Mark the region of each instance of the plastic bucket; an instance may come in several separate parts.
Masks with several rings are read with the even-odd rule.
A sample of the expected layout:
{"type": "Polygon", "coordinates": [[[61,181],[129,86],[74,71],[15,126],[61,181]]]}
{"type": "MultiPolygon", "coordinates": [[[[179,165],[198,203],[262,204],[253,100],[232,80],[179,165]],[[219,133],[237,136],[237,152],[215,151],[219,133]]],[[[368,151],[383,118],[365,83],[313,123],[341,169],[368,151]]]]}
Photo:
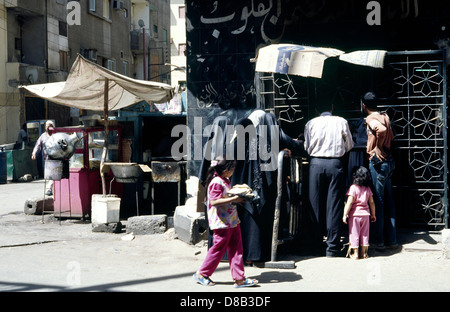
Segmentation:
{"type": "Polygon", "coordinates": [[[120,221],[120,206],[121,198],[114,195],[110,195],[104,196],[100,194],[93,194],[91,201],[91,220],[93,224],[101,224],[116,223],[120,221]]]}

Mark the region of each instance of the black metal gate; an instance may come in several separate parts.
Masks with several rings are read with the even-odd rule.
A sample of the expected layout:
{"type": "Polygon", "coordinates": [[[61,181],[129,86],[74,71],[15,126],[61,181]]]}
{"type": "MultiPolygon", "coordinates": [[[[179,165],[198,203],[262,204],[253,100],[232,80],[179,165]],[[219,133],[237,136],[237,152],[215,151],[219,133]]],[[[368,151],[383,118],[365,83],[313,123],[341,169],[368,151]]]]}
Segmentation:
{"type": "MultiPolygon", "coordinates": [[[[351,123],[356,123],[361,120],[360,95],[367,90],[374,90],[385,99],[378,110],[385,111],[390,116],[395,135],[393,150],[396,167],[393,178],[393,184],[397,213],[397,221],[400,226],[423,226],[438,229],[444,227],[448,228],[448,196],[447,181],[448,177],[447,144],[447,95],[445,55],[443,51],[407,51],[403,52],[388,52],[385,68],[381,71],[335,61],[335,69],[326,82],[336,88],[335,101],[335,114],[345,117],[351,123]]],[[[321,80],[278,74],[256,73],[256,81],[257,103],[259,107],[274,113],[277,117],[284,131],[294,137],[302,132],[307,121],[315,116],[311,106],[321,80]]]]}
{"type": "Polygon", "coordinates": [[[397,164],[394,183],[397,202],[397,206],[410,210],[410,224],[426,225],[438,228],[443,226],[448,227],[448,198],[447,181],[448,177],[447,146],[447,96],[445,54],[441,51],[417,51],[413,52],[389,52],[389,64],[387,69],[392,77],[392,93],[390,97],[390,104],[380,108],[390,114],[395,134],[395,143],[394,156],[397,164]]]}

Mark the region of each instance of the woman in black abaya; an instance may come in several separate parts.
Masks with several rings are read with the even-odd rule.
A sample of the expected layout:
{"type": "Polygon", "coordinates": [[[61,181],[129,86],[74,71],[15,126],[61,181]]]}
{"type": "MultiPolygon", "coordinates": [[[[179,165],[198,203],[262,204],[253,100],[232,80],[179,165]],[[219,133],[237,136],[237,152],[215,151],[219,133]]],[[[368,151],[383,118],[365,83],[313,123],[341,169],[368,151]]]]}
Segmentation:
{"type": "MultiPolygon", "coordinates": [[[[260,165],[257,157],[258,141],[255,128],[251,120],[247,118],[242,118],[236,124],[235,128],[239,134],[239,127],[244,127],[241,129],[247,129],[244,133],[244,138],[239,137],[234,139],[234,156],[236,161],[236,165],[233,176],[231,178],[231,185],[241,184],[245,183],[251,188],[259,194],[261,183],[260,165]],[[243,138],[244,144],[240,144],[243,138]],[[242,156],[241,152],[243,152],[243,158],[238,156],[242,156]]],[[[258,206],[259,208],[259,200],[252,202],[248,201],[238,204],[238,213],[241,224],[241,229],[243,241],[244,261],[249,262],[254,261],[260,258],[260,248],[261,242],[258,223],[259,217],[258,206]]]]}
{"type": "MultiPolygon", "coordinates": [[[[252,202],[247,201],[238,208],[241,225],[244,253],[244,261],[247,263],[265,261],[270,260],[274,213],[277,194],[277,160],[278,152],[284,149],[289,149],[293,155],[301,155],[304,151],[302,142],[293,139],[284,133],[279,126],[274,115],[260,110],[256,110],[250,114],[248,118],[240,120],[239,124],[246,126],[255,127],[256,134],[256,138],[246,137],[246,151],[245,160],[239,160],[231,180],[232,185],[245,183],[258,193],[259,199],[252,202]],[[272,147],[276,149],[276,140],[278,140],[278,150],[272,152],[272,147]],[[263,157],[268,155],[270,153],[271,157],[263,157]]],[[[237,151],[237,140],[235,140],[235,154],[237,151]]]]}
{"type": "Polygon", "coordinates": [[[207,174],[207,171],[210,166],[211,160],[213,160],[220,156],[226,155],[226,148],[227,144],[226,140],[227,132],[227,126],[231,124],[229,118],[225,116],[217,116],[213,121],[208,139],[208,141],[205,146],[205,149],[199,171],[199,179],[203,186],[205,182],[207,174]]]}

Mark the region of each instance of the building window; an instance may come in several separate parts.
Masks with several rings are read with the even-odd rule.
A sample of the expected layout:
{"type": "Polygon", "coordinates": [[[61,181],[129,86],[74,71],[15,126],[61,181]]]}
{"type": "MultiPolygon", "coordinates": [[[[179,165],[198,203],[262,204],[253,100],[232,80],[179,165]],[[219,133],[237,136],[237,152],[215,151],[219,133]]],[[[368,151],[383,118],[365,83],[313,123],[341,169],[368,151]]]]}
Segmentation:
{"type": "Polygon", "coordinates": [[[108,69],[112,71],[116,71],[116,67],[115,60],[108,59],[107,62],[106,66],[107,68],[108,69]]]}
{"type": "Polygon", "coordinates": [[[60,70],[63,71],[68,71],[68,55],[67,51],[59,51],[60,59],[60,70]]]}
{"type": "Polygon", "coordinates": [[[67,37],[67,23],[63,22],[64,21],[59,21],[59,35],[66,37],[67,37]]]}
{"type": "Polygon", "coordinates": [[[89,11],[94,12],[96,12],[96,0],[89,0],[89,11]]]}
{"type": "Polygon", "coordinates": [[[123,62],[124,74],[125,76],[129,76],[129,65],[127,61],[121,61],[123,62]]]}
{"type": "Polygon", "coordinates": [[[167,45],[168,43],[168,33],[166,29],[163,29],[163,40],[162,40],[164,45],[167,45]]]}
{"type": "Polygon", "coordinates": [[[185,6],[180,6],[178,9],[179,14],[179,18],[182,19],[186,18],[185,17],[185,6]]]}
{"type": "Polygon", "coordinates": [[[186,44],[184,43],[180,44],[178,46],[178,55],[181,56],[185,56],[186,46],[186,44]]]}
{"type": "Polygon", "coordinates": [[[111,17],[111,0],[103,0],[103,17],[106,19],[110,19],[111,17]]]}
{"type": "Polygon", "coordinates": [[[97,50],[95,49],[80,49],[80,54],[84,57],[92,61],[97,62],[97,50]]]}

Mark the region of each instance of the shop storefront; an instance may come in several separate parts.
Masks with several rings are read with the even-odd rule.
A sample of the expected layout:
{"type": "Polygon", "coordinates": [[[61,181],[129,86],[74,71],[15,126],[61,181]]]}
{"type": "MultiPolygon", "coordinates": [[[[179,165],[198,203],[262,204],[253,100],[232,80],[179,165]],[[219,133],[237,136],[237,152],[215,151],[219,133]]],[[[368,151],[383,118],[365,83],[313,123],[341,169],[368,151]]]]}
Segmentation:
{"type": "MultiPolygon", "coordinates": [[[[380,110],[386,111],[391,118],[395,133],[394,154],[397,166],[393,179],[397,208],[398,226],[417,226],[435,230],[448,227],[448,222],[447,93],[447,51],[450,26],[445,14],[448,1],[376,1],[377,7],[367,7],[369,1],[261,1],[244,1],[237,3],[225,1],[206,3],[196,0],[190,0],[186,2],[187,34],[187,124],[192,130],[195,121],[201,119],[203,126],[210,125],[217,115],[228,115],[234,121],[256,108],[262,108],[275,114],[283,130],[294,138],[301,134],[307,121],[315,116],[312,108],[318,87],[326,84],[334,94],[335,114],[345,117],[356,127],[361,118],[360,96],[367,90],[375,91],[383,101],[380,110]],[[387,50],[383,69],[372,68],[346,63],[334,58],[326,59],[322,78],[316,78],[277,74],[258,74],[252,61],[260,48],[279,43],[299,44],[308,46],[333,48],[348,52],[363,50],[387,50]],[[377,23],[368,22],[372,17],[377,23]]],[[[197,176],[201,161],[192,149],[188,166],[188,176],[197,176]]],[[[192,146],[198,141],[206,143],[207,136],[195,133],[191,138],[192,146]]]]}

